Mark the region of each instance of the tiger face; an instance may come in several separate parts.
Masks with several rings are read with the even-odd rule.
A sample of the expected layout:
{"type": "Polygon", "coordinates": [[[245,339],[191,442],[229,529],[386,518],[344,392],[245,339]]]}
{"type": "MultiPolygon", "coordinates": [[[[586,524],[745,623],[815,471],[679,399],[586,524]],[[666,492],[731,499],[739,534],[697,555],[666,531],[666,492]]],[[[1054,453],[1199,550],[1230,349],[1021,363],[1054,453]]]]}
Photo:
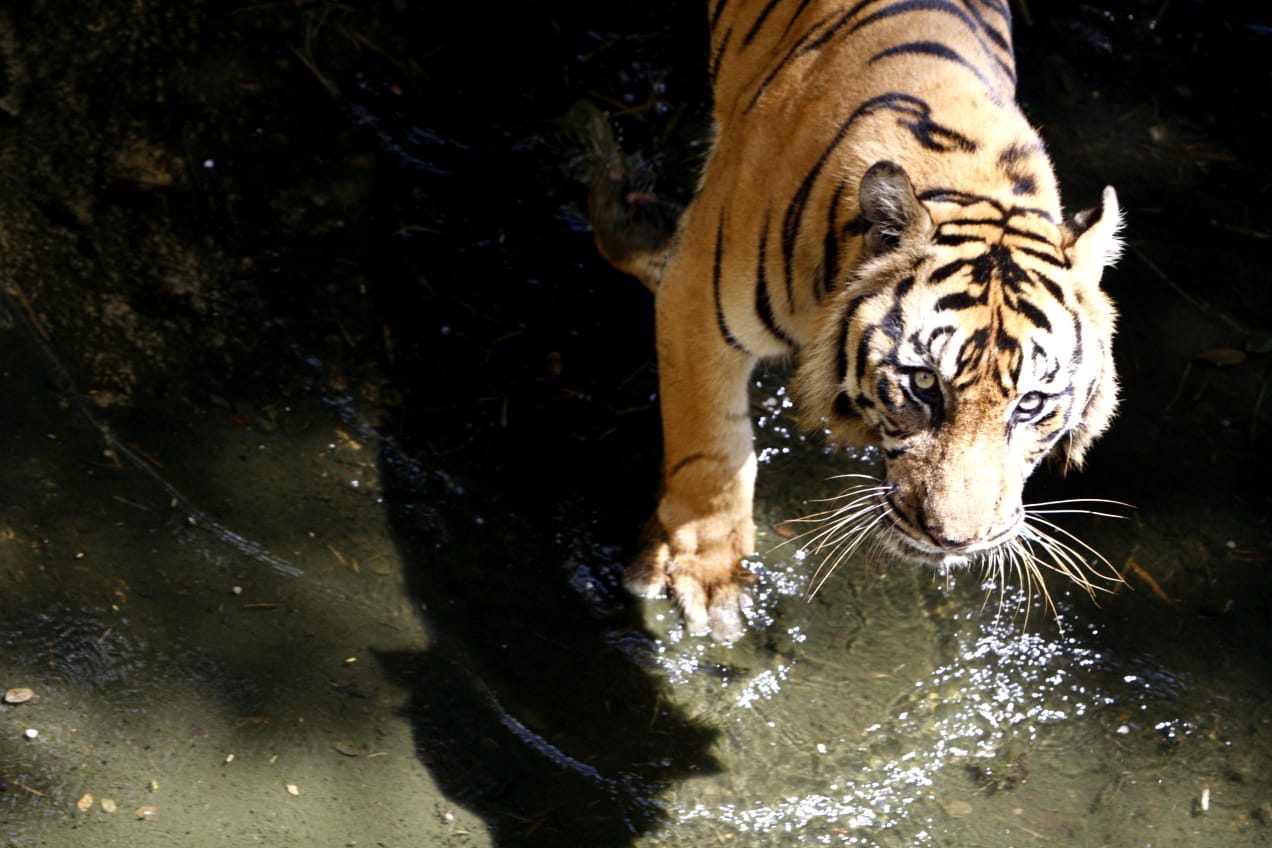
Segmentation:
{"type": "Polygon", "coordinates": [[[872,493],[878,507],[870,516],[870,529],[884,546],[912,561],[959,564],[1014,543],[1026,530],[1022,493],[1025,481],[1043,458],[1057,451],[1067,464],[1079,465],[1090,442],[1106,428],[1116,407],[1116,384],[1111,354],[1115,312],[1098,285],[1101,270],[1117,255],[1120,218],[1113,189],[1106,190],[1101,207],[1067,222],[1056,222],[1044,211],[960,192],[933,191],[918,197],[904,169],[882,161],[864,175],[859,193],[869,255],[820,315],[818,338],[799,367],[795,387],[806,423],[825,426],[840,442],[879,444],[887,465],[883,484],[872,493]]]}

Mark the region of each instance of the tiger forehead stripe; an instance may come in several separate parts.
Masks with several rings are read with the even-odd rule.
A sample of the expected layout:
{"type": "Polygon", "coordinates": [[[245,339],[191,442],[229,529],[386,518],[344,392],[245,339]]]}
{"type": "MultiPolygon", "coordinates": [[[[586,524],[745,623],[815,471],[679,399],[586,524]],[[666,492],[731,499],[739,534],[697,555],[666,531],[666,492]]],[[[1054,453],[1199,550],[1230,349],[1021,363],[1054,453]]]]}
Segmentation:
{"type": "Polygon", "coordinates": [[[924,202],[949,203],[965,207],[984,204],[994,208],[1000,215],[1004,221],[1011,216],[1028,217],[1032,216],[1053,224],[1057,223],[1055,219],[1045,208],[1014,206],[1008,208],[995,198],[946,187],[927,189],[919,193],[918,198],[924,202]]]}

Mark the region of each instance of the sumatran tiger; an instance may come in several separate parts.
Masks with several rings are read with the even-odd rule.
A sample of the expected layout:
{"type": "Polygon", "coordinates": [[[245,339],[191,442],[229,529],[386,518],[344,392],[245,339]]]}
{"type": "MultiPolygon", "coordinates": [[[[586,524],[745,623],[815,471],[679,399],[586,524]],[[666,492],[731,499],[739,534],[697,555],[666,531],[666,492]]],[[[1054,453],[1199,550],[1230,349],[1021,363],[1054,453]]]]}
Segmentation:
{"type": "Polygon", "coordinates": [[[793,391],[803,424],[842,443],[880,446],[886,477],[845,493],[845,506],[831,512],[821,540],[851,549],[865,540],[908,561],[949,566],[975,562],[1036,577],[1039,563],[1083,580],[1083,543],[1046,533],[1047,519],[1026,513],[1021,491],[1028,475],[1049,454],[1075,467],[1116,411],[1117,387],[1111,352],[1116,312],[1098,283],[1119,252],[1120,211],[1111,186],[1095,208],[1065,217],[1045,146],[1015,101],[1016,74],[1007,0],[717,0],[709,7],[714,140],[697,192],[665,238],[652,227],[666,208],[610,171],[592,185],[592,217],[598,248],[614,266],[640,277],[656,294],[656,335],[664,445],[663,490],[624,582],[638,595],[673,594],[691,631],[729,641],[743,630],[750,575],[741,562],[755,548],[752,502],[756,470],[748,403],[749,375],[759,358],[796,357],[793,391]]]}

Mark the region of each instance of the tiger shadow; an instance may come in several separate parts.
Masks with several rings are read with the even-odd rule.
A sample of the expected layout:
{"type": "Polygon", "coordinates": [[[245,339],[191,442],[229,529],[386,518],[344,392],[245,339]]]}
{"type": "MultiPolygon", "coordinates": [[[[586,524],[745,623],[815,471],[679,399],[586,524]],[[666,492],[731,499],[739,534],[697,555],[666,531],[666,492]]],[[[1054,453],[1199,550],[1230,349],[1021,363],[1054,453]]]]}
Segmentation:
{"type": "Polygon", "coordinates": [[[446,797],[484,819],[495,845],[630,845],[636,836],[658,829],[667,814],[658,797],[665,787],[690,776],[719,769],[709,750],[719,732],[684,716],[660,694],[660,681],[632,657],[648,640],[607,566],[579,562],[590,555],[559,541],[576,530],[567,516],[545,515],[541,505],[555,502],[552,493],[538,491],[527,507],[505,506],[503,494],[527,490],[508,478],[523,473],[509,468],[495,480],[466,477],[464,491],[439,474],[420,474],[407,463],[386,460],[383,465],[386,511],[404,566],[407,594],[421,610],[430,645],[424,652],[378,652],[377,658],[387,677],[410,693],[401,714],[410,721],[416,753],[446,797]],[[482,521],[477,504],[501,512],[498,520],[482,521]],[[580,594],[569,587],[582,578],[591,588],[580,594]]]}

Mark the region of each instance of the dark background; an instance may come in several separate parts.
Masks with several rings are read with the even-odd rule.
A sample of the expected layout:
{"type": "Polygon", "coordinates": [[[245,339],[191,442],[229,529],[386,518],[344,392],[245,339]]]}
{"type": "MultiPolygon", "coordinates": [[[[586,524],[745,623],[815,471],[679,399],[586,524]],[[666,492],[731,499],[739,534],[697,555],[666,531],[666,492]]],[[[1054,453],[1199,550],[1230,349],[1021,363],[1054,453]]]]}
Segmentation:
{"type": "MultiPolygon", "coordinates": [[[[607,269],[592,247],[583,205],[596,158],[572,108],[581,100],[610,113],[621,143],[671,196],[684,198],[705,151],[705,14],[695,2],[648,3],[636,11],[606,3],[119,3],[15,2],[0,17],[0,268],[10,320],[55,349],[103,416],[126,433],[227,410],[264,425],[279,399],[314,394],[346,401],[350,423],[380,438],[391,518],[410,562],[412,593],[430,603],[453,649],[435,656],[382,658],[414,692],[419,748],[447,791],[487,814],[492,828],[552,841],[582,816],[613,845],[650,820],[637,787],[544,781],[539,760],[467,753],[452,716],[491,713],[481,681],[557,728],[596,708],[616,715],[610,737],[574,741],[606,772],[654,784],[713,766],[704,753],[712,733],[664,711],[665,733],[639,733],[658,706],[646,675],[590,677],[614,652],[591,625],[598,615],[620,622],[632,614],[613,566],[629,553],[656,491],[659,456],[651,298],[638,284],[607,269]],[[504,814],[548,807],[549,796],[567,796],[541,829],[504,814]],[[560,562],[578,561],[589,591],[568,587],[560,562]],[[553,698],[565,679],[581,697],[569,706],[553,698]]],[[[1093,203],[1105,183],[1116,185],[1127,217],[1128,253],[1105,282],[1123,314],[1117,353],[1126,397],[1121,419],[1093,452],[1079,486],[1053,477],[1039,481],[1039,495],[1099,492],[1135,504],[1137,524],[1178,543],[1179,554],[1143,565],[1188,614],[1215,614],[1234,585],[1248,588],[1266,625],[1269,492],[1266,394],[1272,306],[1268,281],[1268,27],[1242,4],[1126,2],[1112,11],[1082,4],[1014,3],[1021,102],[1050,145],[1070,211],[1093,203]],[[1241,558],[1224,557],[1229,539],[1254,539],[1241,558]],[[1210,553],[1229,570],[1197,566],[1196,550],[1210,553]]],[[[1117,550],[1116,531],[1094,530],[1102,548],[1117,550]]]]}

